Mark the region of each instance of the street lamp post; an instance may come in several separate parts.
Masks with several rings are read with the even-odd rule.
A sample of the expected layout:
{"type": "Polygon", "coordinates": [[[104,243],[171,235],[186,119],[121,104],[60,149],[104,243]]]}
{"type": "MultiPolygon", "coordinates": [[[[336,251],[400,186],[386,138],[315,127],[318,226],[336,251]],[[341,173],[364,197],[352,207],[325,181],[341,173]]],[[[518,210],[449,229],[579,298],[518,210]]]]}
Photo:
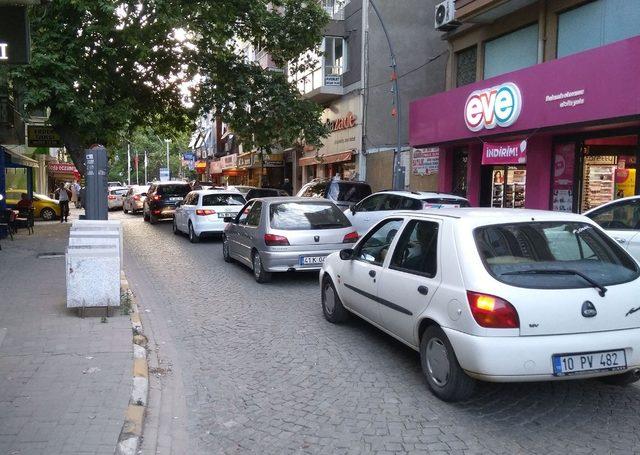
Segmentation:
{"type": "Polygon", "coordinates": [[[385,24],[381,15],[373,0],[368,0],[380,22],[389,48],[390,53],[391,67],[393,71],[392,79],[394,96],[396,124],[397,129],[396,148],[394,152],[393,167],[393,179],[392,186],[394,190],[404,190],[404,171],[401,165],[401,121],[400,98],[398,84],[398,75],[395,55],[393,49],[385,24]]]}
{"type": "Polygon", "coordinates": [[[171,178],[170,175],[170,166],[169,162],[170,156],[169,145],[171,141],[170,139],[165,139],[166,147],[166,164],[169,175],[169,178],[171,178]]]}

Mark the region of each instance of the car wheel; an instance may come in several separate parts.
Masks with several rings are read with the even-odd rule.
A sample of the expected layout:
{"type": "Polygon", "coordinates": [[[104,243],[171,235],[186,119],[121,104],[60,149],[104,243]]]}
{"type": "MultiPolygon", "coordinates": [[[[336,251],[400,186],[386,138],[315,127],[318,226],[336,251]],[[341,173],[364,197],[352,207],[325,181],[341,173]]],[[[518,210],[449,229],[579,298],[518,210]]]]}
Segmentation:
{"type": "Polygon", "coordinates": [[[148,214],[150,224],[154,225],[157,224],[158,220],[158,218],[151,213],[148,214]]]}
{"type": "Polygon", "coordinates": [[[188,226],[189,234],[189,239],[191,243],[197,243],[200,241],[200,237],[196,234],[190,221],[188,226]]]}
{"type": "Polygon", "coordinates": [[[271,273],[264,270],[262,261],[259,252],[255,251],[252,256],[253,272],[255,280],[259,283],[267,283],[271,281],[272,275],[271,273]]]}
{"type": "Polygon", "coordinates": [[[175,219],[174,217],[173,224],[172,228],[174,235],[178,235],[180,233],[177,227],[177,225],[175,219]]]}
{"type": "Polygon", "coordinates": [[[145,222],[149,222],[150,221],[149,212],[143,208],[143,218],[145,222]]]}
{"type": "Polygon", "coordinates": [[[56,218],[56,214],[54,210],[50,208],[46,207],[41,210],[40,215],[43,220],[48,221],[54,220],[56,218]]]}
{"type": "Polygon", "coordinates": [[[228,263],[232,263],[234,261],[233,260],[230,255],[229,246],[227,237],[223,235],[222,243],[223,257],[224,261],[228,263]]]}
{"type": "Polygon", "coordinates": [[[462,401],[468,398],[473,394],[476,381],[465,374],[458,362],[454,351],[446,335],[440,327],[434,325],[428,327],[425,331],[420,343],[420,353],[422,369],[430,388],[435,395],[441,399],[448,402],[462,401]]]}
{"type": "Polygon", "coordinates": [[[640,380],[640,370],[636,369],[620,374],[609,376],[599,378],[600,381],[607,384],[621,386],[626,386],[636,382],[640,380]]]}
{"type": "Polygon", "coordinates": [[[325,319],[332,323],[340,323],[345,321],[349,318],[349,313],[344,307],[331,279],[328,276],[324,278],[322,285],[321,299],[323,312],[325,319]]]}

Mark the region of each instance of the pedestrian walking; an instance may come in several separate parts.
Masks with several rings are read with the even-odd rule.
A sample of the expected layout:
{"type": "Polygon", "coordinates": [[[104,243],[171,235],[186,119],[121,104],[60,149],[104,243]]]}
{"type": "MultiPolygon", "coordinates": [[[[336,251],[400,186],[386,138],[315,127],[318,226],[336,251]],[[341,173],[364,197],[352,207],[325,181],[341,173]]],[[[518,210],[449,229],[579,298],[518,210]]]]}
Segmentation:
{"type": "Polygon", "coordinates": [[[72,196],[71,191],[67,189],[64,182],[61,182],[58,189],[56,191],[56,196],[59,202],[61,210],[61,218],[60,222],[67,222],[69,213],[69,202],[72,196]]]}
{"type": "Polygon", "coordinates": [[[71,202],[73,202],[75,208],[79,208],[79,193],[80,187],[76,180],[73,184],[72,183],[70,188],[71,190],[71,202]]]}
{"type": "Polygon", "coordinates": [[[282,186],[281,189],[285,191],[290,195],[292,195],[292,191],[293,191],[292,185],[289,179],[287,178],[285,178],[282,186]]]}

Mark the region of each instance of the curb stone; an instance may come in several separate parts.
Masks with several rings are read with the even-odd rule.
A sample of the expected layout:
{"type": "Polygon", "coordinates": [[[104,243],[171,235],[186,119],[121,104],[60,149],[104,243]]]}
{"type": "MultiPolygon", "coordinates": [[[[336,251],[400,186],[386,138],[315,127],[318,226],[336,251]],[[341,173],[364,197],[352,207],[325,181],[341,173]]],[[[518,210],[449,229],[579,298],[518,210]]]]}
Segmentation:
{"type": "Polygon", "coordinates": [[[147,350],[146,348],[147,340],[144,334],[138,308],[123,271],[121,277],[121,293],[128,295],[132,303],[130,315],[133,335],[132,340],[133,346],[132,387],[130,399],[125,418],[115,451],[115,455],[136,455],[141,439],[146,408],[148,401],[148,391],[149,391],[147,350]]]}

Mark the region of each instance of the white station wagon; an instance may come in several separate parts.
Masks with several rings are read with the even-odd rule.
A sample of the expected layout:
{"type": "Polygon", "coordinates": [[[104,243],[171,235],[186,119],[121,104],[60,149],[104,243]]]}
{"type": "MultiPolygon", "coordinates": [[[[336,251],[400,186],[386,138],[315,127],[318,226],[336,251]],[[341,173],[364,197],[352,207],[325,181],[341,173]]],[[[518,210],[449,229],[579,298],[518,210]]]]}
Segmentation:
{"type": "Polygon", "coordinates": [[[531,210],[461,208],[418,212],[401,212],[378,223],[352,248],[330,255],[326,260],[320,274],[323,313],[330,322],[341,322],[352,312],[420,352],[423,372],[433,393],[445,401],[467,399],[473,392],[476,379],[495,382],[538,381],[600,377],[606,382],[623,385],[640,380],[640,268],[631,256],[594,222],[580,215],[531,210]]]}

